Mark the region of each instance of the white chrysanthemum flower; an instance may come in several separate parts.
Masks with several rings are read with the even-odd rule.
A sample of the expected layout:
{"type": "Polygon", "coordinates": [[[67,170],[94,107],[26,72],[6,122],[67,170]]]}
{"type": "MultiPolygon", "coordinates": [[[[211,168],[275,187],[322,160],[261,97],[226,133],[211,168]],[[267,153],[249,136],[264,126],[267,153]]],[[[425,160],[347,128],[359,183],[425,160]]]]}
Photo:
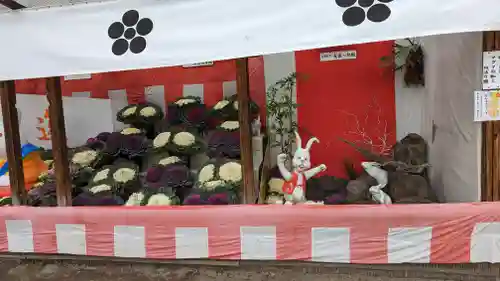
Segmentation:
{"type": "Polygon", "coordinates": [[[144,117],[149,117],[153,116],[157,114],[157,111],[154,107],[148,106],[140,110],[140,115],[144,117]]]}
{"type": "Polygon", "coordinates": [[[134,169],[128,168],[121,168],[114,172],[113,174],[113,178],[116,182],[121,183],[126,183],[134,179],[136,175],[136,171],[134,169]]]}
{"type": "Polygon", "coordinates": [[[213,109],[218,110],[220,110],[226,107],[229,103],[229,101],[227,100],[222,100],[220,101],[216,104],[214,105],[213,109]]]}
{"type": "Polygon", "coordinates": [[[268,183],[269,188],[269,192],[282,194],[283,193],[282,189],[284,182],[284,180],[280,178],[271,178],[268,183]]]}
{"type": "Polygon", "coordinates": [[[324,205],[324,202],[322,201],[307,201],[305,202],[304,203],[304,204],[309,205],[324,205]]]}
{"type": "Polygon", "coordinates": [[[151,196],[148,200],[147,205],[150,206],[160,206],[171,205],[172,203],[172,201],[170,197],[164,194],[159,193],[161,194],[156,194],[151,196]]]}
{"type": "Polygon", "coordinates": [[[239,101],[234,101],[233,104],[234,109],[237,110],[238,110],[239,105],[238,102],[239,101]]]}
{"type": "Polygon", "coordinates": [[[194,99],[190,99],[189,98],[185,99],[181,99],[175,102],[178,106],[183,106],[189,104],[195,103],[198,102],[194,99]]]}
{"type": "Polygon", "coordinates": [[[33,187],[34,188],[38,188],[42,187],[44,183],[42,182],[38,182],[34,184],[33,187]]]}
{"type": "Polygon", "coordinates": [[[239,129],[239,122],[237,121],[225,121],[219,126],[222,128],[228,130],[234,130],[239,129]]]}
{"type": "Polygon", "coordinates": [[[210,181],[214,176],[215,168],[216,167],[212,164],[210,164],[205,166],[200,170],[198,178],[198,182],[203,183],[210,181]]]}
{"type": "Polygon", "coordinates": [[[282,205],[284,203],[284,199],[283,196],[273,195],[269,195],[266,200],[266,204],[278,204],[282,205]]]}
{"type": "Polygon", "coordinates": [[[105,169],[96,173],[96,174],[93,179],[94,182],[99,182],[99,181],[107,179],[110,171],[110,169],[105,169]]]}
{"type": "Polygon", "coordinates": [[[171,133],[169,132],[163,132],[159,134],[158,134],[153,141],[153,146],[156,148],[160,148],[165,146],[170,140],[171,133]]]}
{"type": "Polygon", "coordinates": [[[87,151],[82,151],[74,154],[71,161],[72,162],[76,164],[84,166],[89,165],[96,159],[98,154],[96,151],[92,150],[85,150],[87,151]]]}
{"type": "Polygon", "coordinates": [[[204,182],[202,186],[203,186],[203,189],[208,190],[212,190],[220,186],[224,185],[224,181],[220,180],[216,180],[212,181],[204,182]]]}
{"type": "Polygon", "coordinates": [[[125,205],[128,206],[140,206],[145,196],[144,195],[142,192],[138,192],[131,194],[125,205]]]}
{"type": "Polygon", "coordinates": [[[178,133],[174,136],[173,141],[176,145],[181,146],[185,146],[185,147],[193,145],[195,143],[196,139],[194,135],[188,132],[181,132],[179,133],[178,133]]]}
{"type": "Polygon", "coordinates": [[[121,131],[121,134],[125,135],[140,134],[141,132],[141,130],[136,128],[126,128],[121,131]]]}
{"type": "Polygon", "coordinates": [[[166,166],[167,165],[176,163],[181,162],[181,159],[179,157],[175,156],[169,156],[171,157],[167,157],[162,159],[157,163],[160,165],[166,166]]]}
{"type": "Polygon", "coordinates": [[[90,188],[90,192],[94,194],[107,191],[111,191],[111,187],[110,186],[105,184],[100,184],[102,185],[93,186],[95,187],[90,188]]]}
{"type": "Polygon", "coordinates": [[[45,160],[44,163],[48,166],[49,166],[55,161],[51,160],[45,160]]]}
{"type": "Polygon", "coordinates": [[[131,107],[123,111],[122,115],[123,117],[127,117],[136,113],[137,109],[137,108],[138,107],[135,106],[131,107]]]}
{"type": "Polygon", "coordinates": [[[219,177],[223,180],[234,183],[239,182],[242,180],[242,169],[241,164],[240,164],[236,162],[228,162],[220,167],[219,170],[219,177]]]}

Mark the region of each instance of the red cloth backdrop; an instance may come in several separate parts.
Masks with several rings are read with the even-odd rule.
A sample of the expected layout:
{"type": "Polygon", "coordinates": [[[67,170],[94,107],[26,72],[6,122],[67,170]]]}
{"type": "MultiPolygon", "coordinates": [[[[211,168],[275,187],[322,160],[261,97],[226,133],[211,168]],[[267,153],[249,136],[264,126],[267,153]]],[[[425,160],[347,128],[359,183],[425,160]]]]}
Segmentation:
{"type": "Polygon", "coordinates": [[[311,153],[313,164],[326,164],[328,168],[327,173],[331,175],[340,176],[346,175],[343,160],[348,159],[357,164],[362,160],[361,155],[338,138],[342,138],[367,145],[377,152],[388,149],[395,141],[396,133],[394,73],[387,68],[382,67],[380,58],[391,54],[393,41],[380,43],[366,44],[296,52],[296,64],[297,72],[301,77],[297,84],[297,101],[300,106],[298,112],[298,122],[304,146],[310,136],[315,136],[321,141],[312,146],[311,153]],[[357,56],[356,60],[341,60],[325,62],[320,62],[320,53],[342,50],[357,50],[357,56]],[[383,142],[387,143],[382,150],[383,142]]]}
{"type": "MultiPolygon", "coordinates": [[[[71,96],[73,92],[90,92],[92,98],[108,98],[108,91],[126,89],[129,103],[143,102],[145,98],[144,87],[151,86],[163,85],[165,89],[165,101],[170,102],[183,95],[183,85],[190,84],[203,84],[204,92],[204,102],[208,105],[213,105],[223,98],[223,81],[236,81],[236,69],[234,60],[217,61],[212,67],[196,67],[192,68],[174,67],[161,68],[93,74],[91,79],[62,81],[63,96],[71,96]]],[[[265,88],[263,57],[254,57],[249,59],[250,87],[251,98],[261,107],[265,106],[265,88]]],[[[45,94],[45,83],[43,79],[30,79],[28,80],[16,81],[16,88],[18,93],[29,94],[45,94]]],[[[262,110],[262,116],[265,121],[265,110],[262,110]]]]}

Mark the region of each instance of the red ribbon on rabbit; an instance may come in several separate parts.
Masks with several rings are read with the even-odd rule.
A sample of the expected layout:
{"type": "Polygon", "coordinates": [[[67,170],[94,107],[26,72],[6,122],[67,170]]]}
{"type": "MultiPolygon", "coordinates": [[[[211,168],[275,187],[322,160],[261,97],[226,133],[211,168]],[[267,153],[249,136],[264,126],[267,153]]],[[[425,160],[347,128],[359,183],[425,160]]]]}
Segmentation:
{"type": "Polygon", "coordinates": [[[305,194],[306,186],[306,181],[320,172],[326,170],[326,165],[322,164],[311,169],[310,154],[310,150],[313,143],[320,141],[315,137],[311,138],[307,143],[305,148],[302,148],[302,142],[299,134],[295,132],[297,148],[292,160],[293,172],[289,172],[285,166],[287,155],[282,153],[277,156],[277,164],[280,172],[284,180],[283,189],[286,204],[294,204],[306,202],[305,194]]]}

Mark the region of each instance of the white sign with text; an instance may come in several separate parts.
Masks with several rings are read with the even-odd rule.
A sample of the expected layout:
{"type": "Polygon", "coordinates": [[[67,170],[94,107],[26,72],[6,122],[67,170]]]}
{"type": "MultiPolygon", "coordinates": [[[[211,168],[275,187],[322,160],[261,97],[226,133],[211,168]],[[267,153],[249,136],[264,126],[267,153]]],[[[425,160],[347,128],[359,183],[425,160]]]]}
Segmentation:
{"type": "Polygon", "coordinates": [[[320,61],[323,62],[329,61],[344,60],[352,60],[356,59],[357,55],[357,54],[356,50],[346,50],[348,51],[343,51],[325,52],[320,54],[320,61]]]}

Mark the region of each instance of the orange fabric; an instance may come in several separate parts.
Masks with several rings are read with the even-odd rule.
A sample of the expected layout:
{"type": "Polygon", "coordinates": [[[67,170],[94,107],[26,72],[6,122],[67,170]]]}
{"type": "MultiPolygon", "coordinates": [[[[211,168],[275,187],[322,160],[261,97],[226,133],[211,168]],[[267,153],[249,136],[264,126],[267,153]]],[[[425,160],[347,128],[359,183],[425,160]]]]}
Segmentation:
{"type": "MultiPolygon", "coordinates": [[[[39,153],[31,153],[26,157],[23,160],[24,179],[25,183],[26,190],[30,189],[33,184],[36,183],[38,176],[42,173],[48,171],[48,168],[44,161],[41,158],[39,153]]],[[[0,186],[0,197],[10,196],[11,194],[10,186],[0,186]]],[[[6,160],[0,160],[1,161],[6,162],[6,160]]]]}
{"type": "Polygon", "coordinates": [[[48,170],[48,168],[44,161],[40,157],[39,153],[30,153],[23,161],[24,177],[25,183],[28,184],[34,184],[41,173],[49,171],[48,170]]]}

